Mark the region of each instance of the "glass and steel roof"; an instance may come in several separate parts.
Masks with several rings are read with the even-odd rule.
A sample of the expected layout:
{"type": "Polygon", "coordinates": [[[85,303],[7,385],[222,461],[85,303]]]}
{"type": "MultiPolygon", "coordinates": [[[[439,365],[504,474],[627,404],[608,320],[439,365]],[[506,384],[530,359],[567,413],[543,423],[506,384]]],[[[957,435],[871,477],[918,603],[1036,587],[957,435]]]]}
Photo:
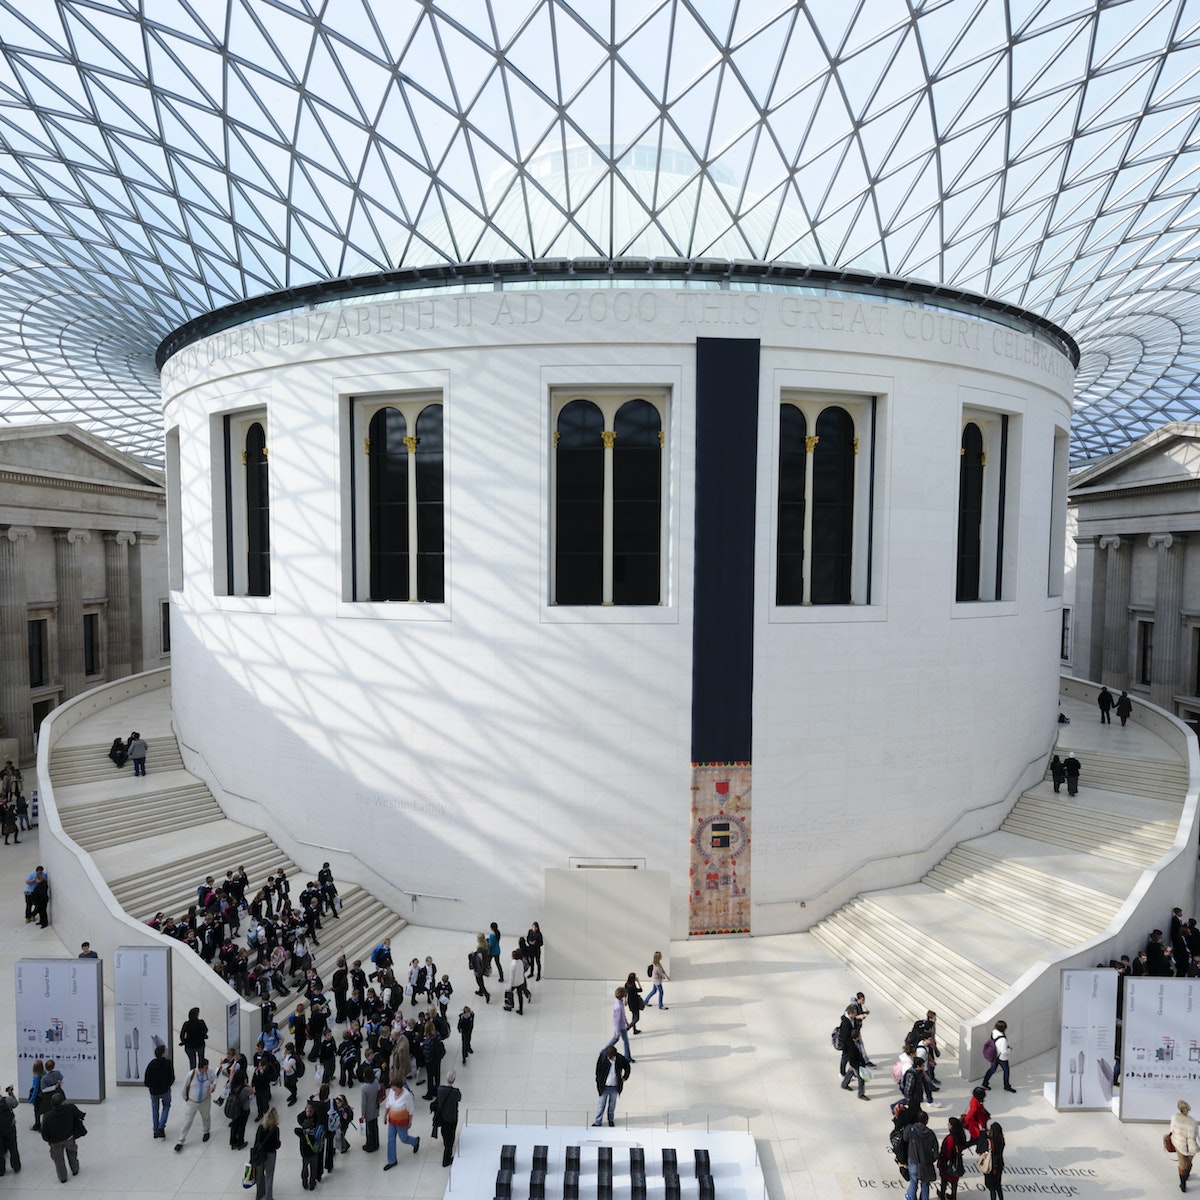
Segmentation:
{"type": "Polygon", "coordinates": [[[1025,308],[1068,330],[1082,348],[1074,423],[1075,461],[1104,456],[1167,420],[1200,416],[1200,4],[1191,0],[270,0],[0,0],[0,420],[72,420],[148,461],[162,460],[155,348],[170,331],[211,310],[272,292],[363,273],[525,259],[718,259],[843,268],[930,281],[1025,308]]]}

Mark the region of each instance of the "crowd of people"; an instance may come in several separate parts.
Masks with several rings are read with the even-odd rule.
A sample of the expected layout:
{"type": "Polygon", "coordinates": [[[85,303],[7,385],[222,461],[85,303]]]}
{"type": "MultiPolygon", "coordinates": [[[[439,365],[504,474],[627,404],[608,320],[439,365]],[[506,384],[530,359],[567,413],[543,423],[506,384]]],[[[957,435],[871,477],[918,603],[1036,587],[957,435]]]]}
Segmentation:
{"type": "MultiPolygon", "coordinates": [[[[976,1155],[975,1165],[992,1200],[1002,1200],[1005,1142],[1002,1125],[992,1120],[986,1105],[994,1072],[1001,1069],[1005,1091],[1016,1092],[1009,1079],[1010,1048],[1005,1021],[998,1021],[983,1050],[989,1065],[982,1084],[974,1088],[964,1113],[947,1118],[945,1134],[940,1137],[931,1126],[927,1109],[942,1086],[937,1077],[937,1061],[940,1055],[937,1039],[937,1013],[931,1010],[911,1026],[891,1074],[901,1096],[890,1104],[892,1123],[888,1144],[907,1186],[905,1200],[928,1200],[930,1184],[936,1182],[938,1200],[956,1200],[958,1184],[967,1172],[963,1153],[971,1149],[976,1155]]],[[[843,1090],[857,1089],[859,1099],[870,1100],[865,1088],[876,1065],[868,1054],[863,1035],[864,1024],[871,1012],[861,991],[850,1000],[833,1035],[834,1048],[840,1051],[839,1074],[843,1090]]]]}

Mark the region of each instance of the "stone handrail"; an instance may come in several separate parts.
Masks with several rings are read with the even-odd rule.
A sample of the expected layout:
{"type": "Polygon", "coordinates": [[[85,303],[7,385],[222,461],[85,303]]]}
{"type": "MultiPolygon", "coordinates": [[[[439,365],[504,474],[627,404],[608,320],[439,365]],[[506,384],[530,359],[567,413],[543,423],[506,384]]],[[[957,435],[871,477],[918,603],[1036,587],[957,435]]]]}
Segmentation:
{"type": "Polygon", "coordinates": [[[69,729],[118,702],[170,687],[170,668],[160,668],[91,689],[54,710],[41,726],[37,763],[39,791],[39,851],[52,887],[51,911],[55,930],[68,949],[87,939],[102,959],[109,963],[117,946],[168,946],[172,952],[172,986],[173,1020],[177,1029],[190,1007],[199,1007],[209,1026],[214,1046],[225,1046],[225,1015],[231,1003],[238,1003],[241,1048],[247,1052],[254,1047],[260,1028],[260,1012],[215,974],[191,948],[152,929],[125,912],[87,852],[64,831],[56,806],[50,763],[55,745],[69,729]]]}

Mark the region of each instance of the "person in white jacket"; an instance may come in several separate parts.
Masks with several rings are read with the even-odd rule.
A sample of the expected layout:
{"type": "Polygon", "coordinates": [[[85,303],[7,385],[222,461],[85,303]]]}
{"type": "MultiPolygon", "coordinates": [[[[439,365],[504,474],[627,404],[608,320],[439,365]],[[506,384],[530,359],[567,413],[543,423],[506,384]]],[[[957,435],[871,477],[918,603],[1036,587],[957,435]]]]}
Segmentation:
{"type": "Polygon", "coordinates": [[[998,1019],[990,1036],[995,1046],[996,1057],[992,1062],[985,1074],[981,1085],[986,1089],[990,1090],[989,1080],[998,1068],[1002,1071],[1004,1090],[1010,1092],[1017,1091],[1010,1083],[1009,1065],[1010,1045],[1006,1035],[1007,1026],[1005,1021],[998,1019]]]}
{"type": "Polygon", "coordinates": [[[1177,1112],[1172,1116],[1170,1132],[1176,1151],[1180,1192],[1187,1192],[1187,1180],[1190,1174],[1193,1158],[1200,1148],[1197,1136],[1197,1121],[1190,1116],[1190,1104],[1182,1099],[1177,1102],[1177,1112]]]}

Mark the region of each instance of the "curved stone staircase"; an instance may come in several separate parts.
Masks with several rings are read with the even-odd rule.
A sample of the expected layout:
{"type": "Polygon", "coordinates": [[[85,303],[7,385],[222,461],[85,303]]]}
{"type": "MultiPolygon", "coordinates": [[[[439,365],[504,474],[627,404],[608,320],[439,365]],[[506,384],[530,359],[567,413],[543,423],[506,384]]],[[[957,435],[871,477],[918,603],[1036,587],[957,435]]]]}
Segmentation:
{"type": "MultiPolygon", "coordinates": [[[[1095,937],[1109,925],[1144,871],[1170,849],[1177,832],[1188,783],[1187,765],[1177,758],[1150,758],[1087,750],[1080,795],[1054,794],[1049,777],[1024,793],[998,831],[959,844],[917,883],[860,895],[812,929],[813,936],[855,971],[865,992],[879,994],[912,1019],[937,1010],[943,1056],[956,1062],[958,1026],[995,1003],[1033,962],[1095,937]]],[[[878,1059],[900,1048],[870,1046],[878,1059]]]]}
{"type": "MultiPolygon", "coordinates": [[[[177,917],[196,901],[197,887],[209,874],[220,880],[227,870],[244,866],[254,892],[282,868],[288,873],[294,897],[307,877],[266,834],[228,819],[206,785],[184,769],[174,736],[148,736],[148,776],[133,777],[131,764],[118,771],[106,756],[111,741],[54,748],[49,763],[59,816],[66,833],[88,853],[126,914],[147,922],[158,910],[177,917]]],[[[349,958],[367,960],[373,947],[385,936],[395,936],[407,922],[359,886],[338,884],[343,903],[337,919],[326,916],[313,957],[327,985],[341,946],[349,958]]],[[[279,1020],[286,1018],[300,997],[294,992],[287,1001],[279,1000],[279,1020]]]]}

